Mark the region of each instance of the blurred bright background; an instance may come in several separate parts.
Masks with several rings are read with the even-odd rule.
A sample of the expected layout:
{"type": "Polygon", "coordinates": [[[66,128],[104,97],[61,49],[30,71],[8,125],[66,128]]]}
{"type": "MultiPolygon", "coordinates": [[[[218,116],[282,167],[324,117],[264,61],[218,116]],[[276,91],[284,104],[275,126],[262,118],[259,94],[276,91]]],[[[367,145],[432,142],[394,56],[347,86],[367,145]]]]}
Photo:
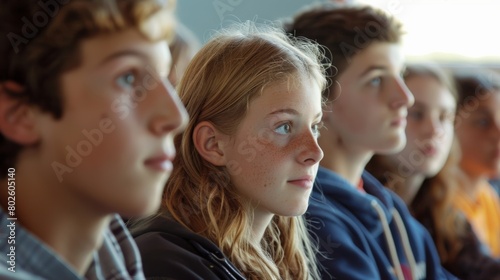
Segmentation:
{"type": "MultiPolygon", "coordinates": [[[[472,62],[495,68],[500,68],[500,43],[498,31],[500,12],[500,0],[344,0],[348,2],[356,2],[369,4],[380,8],[393,15],[402,22],[407,33],[404,37],[404,47],[408,60],[426,60],[430,59],[445,64],[462,64],[466,65],[472,62]]],[[[178,0],[178,18],[197,35],[201,42],[206,42],[212,31],[221,27],[233,21],[256,20],[262,22],[266,20],[275,20],[289,17],[308,4],[328,1],[278,0],[178,0]]]]}
{"type": "Polygon", "coordinates": [[[402,21],[407,32],[404,42],[405,50],[408,57],[413,59],[422,58],[430,58],[442,61],[473,61],[489,63],[500,63],[500,42],[498,33],[496,29],[500,12],[500,1],[496,0],[396,0],[375,1],[362,0],[361,2],[380,7],[393,15],[402,21]]]}

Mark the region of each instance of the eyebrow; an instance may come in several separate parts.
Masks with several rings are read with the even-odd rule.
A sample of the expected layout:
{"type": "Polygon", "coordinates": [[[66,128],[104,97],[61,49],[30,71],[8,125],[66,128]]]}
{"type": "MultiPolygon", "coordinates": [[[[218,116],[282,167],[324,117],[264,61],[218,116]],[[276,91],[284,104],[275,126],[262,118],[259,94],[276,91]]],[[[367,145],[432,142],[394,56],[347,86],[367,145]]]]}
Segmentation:
{"type": "Polygon", "coordinates": [[[384,66],[380,66],[374,65],[375,66],[371,66],[360,74],[360,77],[362,77],[368,74],[369,72],[377,70],[385,71],[388,69],[384,66]]]}
{"type": "MultiPolygon", "coordinates": [[[[409,108],[416,108],[427,109],[430,107],[426,104],[418,101],[415,101],[414,105],[411,107],[409,108]]],[[[438,105],[438,109],[443,110],[450,110],[454,111],[457,109],[455,108],[450,108],[455,105],[446,106],[438,105]]]]}
{"type": "MultiPolygon", "coordinates": [[[[273,115],[285,113],[285,114],[296,115],[300,115],[298,111],[294,109],[290,108],[286,108],[284,109],[280,109],[272,112],[268,114],[268,116],[272,116],[273,115]]],[[[315,119],[320,117],[322,116],[322,112],[319,112],[319,113],[315,115],[315,119]]]]}
{"type": "Polygon", "coordinates": [[[141,52],[134,50],[122,50],[124,51],[119,51],[112,54],[106,57],[101,61],[100,65],[106,64],[107,63],[113,60],[117,59],[121,57],[128,56],[132,56],[140,58],[140,59],[145,61],[149,61],[149,57],[145,54],[141,52]]]}

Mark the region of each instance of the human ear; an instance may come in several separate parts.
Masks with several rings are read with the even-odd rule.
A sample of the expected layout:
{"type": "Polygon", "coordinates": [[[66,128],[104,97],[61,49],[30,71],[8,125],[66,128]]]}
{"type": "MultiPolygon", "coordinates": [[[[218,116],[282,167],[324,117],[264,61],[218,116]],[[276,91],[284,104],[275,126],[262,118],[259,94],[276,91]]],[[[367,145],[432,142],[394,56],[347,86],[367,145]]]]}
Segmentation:
{"type": "Polygon", "coordinates": [[[31,145],[36,143],[39,139],[39,135],[36,129],[33,111],[33,107],[28,104],[21,99],[13,97],[12,94],[20,94],[25,90],[22,86],[15,82],[11,81],[6,81],[4,82],[0,82],[0,131],[4,137],[20,145],[31,145]]]}
{"type": "Polygon", "coordinates": [[[193,140],[195,147],[200,155],[206,160],[212,164],[216,166],[225,166],[227,161],[223,149],[227,136],[218,131],[213,125],[213,124],[207,121],[202,121],[195,126],[193,133],[193,140]]]}

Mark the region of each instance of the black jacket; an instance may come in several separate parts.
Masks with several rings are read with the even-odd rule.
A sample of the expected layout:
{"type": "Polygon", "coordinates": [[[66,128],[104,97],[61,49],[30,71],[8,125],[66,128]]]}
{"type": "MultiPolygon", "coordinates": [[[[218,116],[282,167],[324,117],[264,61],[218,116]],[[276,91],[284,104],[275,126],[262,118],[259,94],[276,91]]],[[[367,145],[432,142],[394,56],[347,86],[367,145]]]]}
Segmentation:
{"type": "Polygon", "coordinates": [[[167,218],[163,216],[159,216],[148,222],[145,227],[141,227],[139,230],[131,229],[132,234],[139,248],[143,263],[144,273],[147,279],[165,279],[194,280],[200,279],[213,280],[236,280],[245,279],[235,266],[228,260],[216,245],[204,237],[194,233],[172,219],[167,218]]]}

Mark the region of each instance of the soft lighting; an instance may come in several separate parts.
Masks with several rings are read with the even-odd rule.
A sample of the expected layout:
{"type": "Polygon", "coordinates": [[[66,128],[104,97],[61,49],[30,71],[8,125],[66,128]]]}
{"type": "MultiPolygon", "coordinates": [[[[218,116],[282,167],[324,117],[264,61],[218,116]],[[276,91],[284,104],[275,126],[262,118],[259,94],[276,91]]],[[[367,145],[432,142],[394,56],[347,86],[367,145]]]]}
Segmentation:
{"type": "Polygon", "coordinates": [[[381,8],[402,21],[407,33],[404,38],[405,52],[409,58],[427,57],[446,61],[455,60],[480,60],[490,62],[500,62],[500,42],[497,28],[498,24],[498,15],[500,11],[500,1],[494,0],[436,0],[432,1],[422,0],[359,0],[361,2],[381,8]]]}

